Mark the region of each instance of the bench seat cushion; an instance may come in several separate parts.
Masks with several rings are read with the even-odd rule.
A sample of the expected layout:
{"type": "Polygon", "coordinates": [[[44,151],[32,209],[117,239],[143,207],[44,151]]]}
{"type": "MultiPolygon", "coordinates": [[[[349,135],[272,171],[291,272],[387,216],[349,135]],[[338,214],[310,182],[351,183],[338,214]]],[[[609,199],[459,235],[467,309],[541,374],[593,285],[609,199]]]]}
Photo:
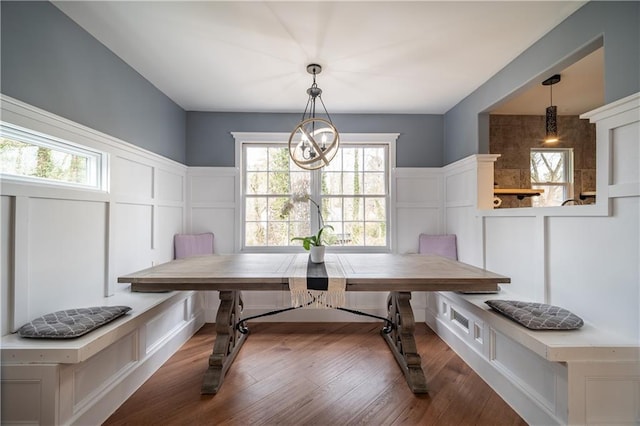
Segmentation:
{"type": "Polygon", "coordinates": [[[556,306],[540,303],[527,302],[510,300],[488,300],[484,302],[498,312],[519,323],[525,327],[535,330],[568,330],[580,328],[583,324],[583,320],[579,317],[567,310],[556,306]]]}
{"type": "Polygon", "coordinates": [[[35,319],[21,327],[18,331],[18,336],[29,338],[64,339],[79,337],[127,313],[131,308],[127,306],[99,306],[95,307],[72,309],[54,312],[35,319]]]}

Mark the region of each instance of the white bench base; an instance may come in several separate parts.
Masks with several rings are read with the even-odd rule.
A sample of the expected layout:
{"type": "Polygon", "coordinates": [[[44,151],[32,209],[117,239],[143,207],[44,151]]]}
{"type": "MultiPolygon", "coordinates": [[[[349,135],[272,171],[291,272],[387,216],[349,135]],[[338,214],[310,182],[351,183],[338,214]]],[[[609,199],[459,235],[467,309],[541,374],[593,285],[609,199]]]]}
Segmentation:
{"type": "Polygon", "coordinates": [[[510,405],[531,425],[576,424],[640,424],[640,349],[637,342],[627,341],[601,331],[588,324],[578,330],[566,331],[532,331],[490,310],[483,300],[492,299],[519,299],[503,290],[500,294],[484,295],[464,295],[447,292],[428,294],[427,324],[448,344],[510,405]]]}
{"type": "Polygon", "coordinates": [[[2,337],[2,425],[18,425],[101,424],[205,323],[201,297],[197,292],[144,293],[129,293],[127,289],[101,301],[105,305],[127,305],[133,308],[129,314],[82,337],[66,341],[23,339],[14,334],[2,337]]]}

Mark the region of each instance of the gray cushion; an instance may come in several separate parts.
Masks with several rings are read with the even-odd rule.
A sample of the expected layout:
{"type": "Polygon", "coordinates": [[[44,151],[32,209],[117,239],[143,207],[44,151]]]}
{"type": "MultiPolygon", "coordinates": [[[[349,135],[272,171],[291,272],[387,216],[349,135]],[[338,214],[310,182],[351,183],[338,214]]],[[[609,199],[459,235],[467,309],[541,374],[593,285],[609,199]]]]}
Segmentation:
{"type": "Polygon", "coordinates": [[[488,300],[484,302],[495,310],[526,327],[535,330],[568,330],[580,328],[584,324],[582,319],[569,311],[565,309],[555,306],[546,304],[508,300],[488,300]]]}
{"type": "Polygon", "coordinates": [[[18,335],[22,337],[33,338],[64,339],[77,337],[85,334],[127,313],[131,308],[127,306],[100,306],[86,308],[72,309],[54,312],[35,319],[21,327],[18,331],[18,335]]]}

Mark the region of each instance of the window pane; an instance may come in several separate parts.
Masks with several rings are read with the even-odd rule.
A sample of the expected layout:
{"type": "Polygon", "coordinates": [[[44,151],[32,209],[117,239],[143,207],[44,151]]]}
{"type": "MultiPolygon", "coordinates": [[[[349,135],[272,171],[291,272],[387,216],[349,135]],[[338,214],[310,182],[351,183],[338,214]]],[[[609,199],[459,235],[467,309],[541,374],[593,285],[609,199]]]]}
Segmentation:
{"type": "Polygon", "coordinates": [[[266,246],[266,222],[251,222],[247,221],[245,227],[245,246],[266,246]]]}
{"type": "Polygon", "coordinates": [[[362,222],[344,222],[344,230],[345,234],[348,234],[351,240],[348,245],[359,246],[363,246],[365,241],[364,236],[364,227],[362,222]]]}
{"type": "Polygon", "coordinates": [[[322,175],[322,193],[329,195],[335,195],[342,194],[342,172],[327,172],[325,171],[322,175]]]}
{"type": "Polygon", "coordinates": [[[545,190],[540,196],[533,197],[531,201],[533,207],[556,206],[560,206],[567,199],[571,198],[573,177],[572,167],[573,157],[573,151],[569,148],[532,148],[530,158],[531,166],[530,170],[531,174],[531,187],[545,190]]]}
{"type": "Polygon", "coordinates": [[[245,192],[248,194],[267,194],[267,173],[263,172],[248,172],[246,175],[246,187],[245,192]]]}
{"type": "Polygon", "coordinates": [[[360,197],[356,197],[352,198],[344,198],[344,215],[343,220],[364,221],[364,199],[360,197]]]}
{"type": "Polygon", "coordinates": [[[364,194],[371,194],[382,195],[386,193],[385,182],[385,177],[384,173],[364,173],[364,194]]]}
{"type": "Polygon", "coordinates": [[[99,187],[101,182],[102,154],[45,136],[3,125],[0,129],[2,134],[0,138],[0,173],[31,178],[41,179],[93,187],[99,187]]]}
{"type": "Polygon", "coordinates": [[[268,222],[268,235],[267,246],[284,246],[288,245],[289,241],[287,229],[288,229],[288,224],[284,222],[268,222]]]}
{"type": "Polygon", "coordinates": [[[386,215],[385,200],[380,198],[366,198],[365,202],[366,220],[368,221],[372,220],[377,221],[383,221],[386,219],[386,215]]]}
{"type": "Polygon", "coordinates": [[[358,171],[362,170],[362,148],[348,148],[344,147],[346,148],[341,148],[342,154],[343,164],[342,170],[358,171]]]}
{"type": "Polygon", "coordinates": [[[301,242],[290,242],[291,238],[307,236],[312,235],[309,226],[309,222],[308,220],[304,222],[293,222],[289,223],[289,234],[288,238],[287,245],[299,245],[301,242]]]}
{"type": "Polygon", "coordinates": [[[268,199],[268,214],[267,219],[270,221],[279,221],[288,220],[291,215],[283,217],[283,208],[289,201],[289,197],[281,197],[273,198],[273,197],[268,199]]]}
{"type": "Polygon", "coordinates": [[[375,147],[377,148],[364,148],[364,166],[363,170],[368,171],[372,171],[385,172],[385,152],[384,148],[375,147]]]}
{"type": "Polygon", "coordinates": [[[289,153],[287,148],[272,148],[268,148],[269,170],[272,171],[289,171],[290,157],[289,153]]]}
{"type": "Polygon", "coordinates": [[[322,211],[325,222],[329,223],[330,222],[339,221],[343,220],[343,202],[342,198],[324,198],[323,201],[323,207],[322,211]]]}
{"type": "Polygon", "coordinates": [[[245,169],[248,171],[267,171],[267,147],[261,147],[251,146],[246,148],[245,161],[245,169]]]}
{"type": "Polygon", "coordinates": [[[265,197],[255,198],[246,198],[246,207],[245,216],[247,221],[258,221],[266,219],[267,205],[267,201],[265,197]]]}
{"type": "Polygon", "coordinates": [[[344,172],[342,182],[342,194],[347,195],[355,195],[362,194],[363,177],[363,173],[344,172]]]}
{"type": "Polygon", "coordinates": [[[365,224],[366,242],[366,246],[386,246],[386,224],[383,222],[368,222],[365,224]]]}
{"type": "Polygon", "coordinates": [[[310,176],[309,172],[291,172],[290,177],[291,193],[303,193],[307,192],[309,187],[310,181],[310,176]]]}
{"type": "Polygon", "coordinates": [[[289,174],[288,172],[269,172],[268,175],[268,192],[271,194],[286,194],[290,193],[289,174]]]}
{"type": "Polygon", "coordinates": [[[531,182],[565,182],[565,173],[564,168],[565,164],[564,159],[564,153],[560,152],[548,152],[532,151],[531,156],[531,182]]]}

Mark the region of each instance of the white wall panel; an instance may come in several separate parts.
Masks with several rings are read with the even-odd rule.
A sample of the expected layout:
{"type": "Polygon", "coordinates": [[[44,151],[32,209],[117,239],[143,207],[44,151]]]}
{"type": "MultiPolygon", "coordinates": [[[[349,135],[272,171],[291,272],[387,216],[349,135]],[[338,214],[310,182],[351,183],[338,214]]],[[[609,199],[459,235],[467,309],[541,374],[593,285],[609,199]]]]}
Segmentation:
{"type": "Polygon", "coordinates": [[[164,263],[174,258],[173,236],[183,232],[183,207],[160,206],[156,208],[157,216],[156,224],[158,237],[155,246],[154,263],[164,263]]]}
{"type": "Polygon", "coordinates": [[[104,350],[89,359],[82,364],[69,367],[70,370],[64,370],[61,374],[72,373],[73,393],[73,406],[75,411],[95,397],[99,390],[108,384],[124,370],[136,362],[137,358],[136,337],[136,332],[133,332],[114,343],[104,350]]]}
{"type": "Polygon", "coordinates": [[[51,365],[27,365],[7,367],[2,365],[2,392],[1,396],[2,418],[2,425],[54,425],[57,420],[57,392],[52,392],[58,381],[59,367],[51,365]]]}
{"type": "Polygon", "coordinates": [[[424,169],[421,174],[417,174],[413,176],[407,176],[402,169],[397,169],[396,186],[396,201],[399,203],[437,203],[441,202],[439,197],[443,190],[440,185],[439,172],[428,169],[424,169]]]}
{"type": "Polygon", "coordinates": [[[141,163],[117,156],[113,157],[111,169],[111,192],[119,197],[135,197],[143,199],[149,199],[153,197],[153,166],[141,163]]]}
{"type": "Polygon", "coordinates": [[[156,169],[156,198],[163,201],[184,202],[184,182],[185,178],[182,174],[174,173],[161,169],[156,169]]]}
{"type": "Polygon", "coordinates": [[[636,183],[640,182],[640,122],[636,122],[624,126],[613,129],[612,134],[611,150],[612,158],[612,184],[636,183]]]}
{"type": "Polygon", "coordinates": [[[396,168],[392,176],[394,192],[393,198],[395,203],[391,208],[392,225],[390,229],[393,245],[392,250],[398,253],[417,252],[419,233],[439,234],[443,233],[443,214],[442,210],[443,200],[442,173],[440,169],[424,168],[396,168]]]}
{"type": "Polygon", "coordinates": [[[230,176],[206,175],[204,176],[193,175],[189,177],[191,181],[190,192],[191,200],[193,204],[204,203],[234,203],[236,199],[235,190],[235,184],[236,176],[230,176]]]}
{"type": "Polygon", "coordinates": [[[146,341],[145,353],[148,354],[154,350],[162,341],[167,336],[171,334],[174,328],[181,327],[186,321],[185,315],[186,313],[186,307],[185,302],[175,305],[161,314],[157,316],[148,322],[145,327],[146,341]]]}
{"type": "Polygon", "coordinates": [[[235,250],[235,243],[236,235],[235,230],[237,225],[236,220],[236,212],[234,208],[201,208],[191,208],[191,233],[214,232],[214,251],[217,253],[233,253],[235,250]]]}
{"type": "Polygon", "coordinates": [[[544,283],[535,281],[538,275],[535,266],[534,257],[537,253],[533,246],[539,231],[536,225],[535,217],[508,217],[495,218],[491,217],[485,219],[486,247],[486,269],[510,277],[512,282],[507,287],[510,292],[514,292],[526,298],[537,299],[543,294],[544,283]]]}
{"type": "Polygon", "coordinates": [[[29,302],[29,316],[34,317],[49,313],[53,309],[52,301],[57,301],[55,308],[60,309],[84,306],[102,297],[104,293],[106,269],[106,204],[98,202],[91,202],[35,198],[30,200],[29,207],[28,257],[29,271],[28,288],[18,288],[17,291],[27,291],[29,302]]]}
{"type": "Polygon", "coordinates": [[[153,259],[151,254],[152,242],[152,222],[153,218],[152,211],[152,206],[148,205],[123,204],[119,203],[114,205],[113,210],[113,214],[114,218],[112,226],[113,230],[113,245],[112,252],[114,257],[113,264],[115,275],[122,275],[136,271],[145,268],[150,267],[153,259]]]}
{"type": "Polygon", "coordinates": [[[640,303],[640,243],[640,208],[637,198],[618,198],[613,201],[613,211],[617,213],[611,218],[549,218],[548,231],[548,257],[550,302],[567,308],[590,322],[624,335],[639,337],[640,317],[638,307],[640,303]]]}
{"type": "Polygon", "coordinates": [[[396,208],[396,217],[397,229],[395,230],[397,237],[397,246],[395,251],[399,253],[416,253],[418,249],[418,241],[420,233],[435,234],[442,234],[441,217],[441,209],[437,208],[396,208]]]}
{"type": "Polygon", "coordinates": [[[556,369],[554,365],[517,343],[498,332],[494,332],[496,337],[492,341],[493,346],[492,351],[492,361],[498,368],[503,370],[523,387],[526,388],[528,393],[535,395],[540,402],[551,411],[554,411],[556,395],[556,369]]]}
{"type": "Polygon", "coordinates": [[[445,175],[445,201],[447,204],[451,203],[460,204],[458,203],[468,204],[476,197],[471,191],[473,183],[476,179],[473,175],[473,170],[462,170],[445,175]]]}

